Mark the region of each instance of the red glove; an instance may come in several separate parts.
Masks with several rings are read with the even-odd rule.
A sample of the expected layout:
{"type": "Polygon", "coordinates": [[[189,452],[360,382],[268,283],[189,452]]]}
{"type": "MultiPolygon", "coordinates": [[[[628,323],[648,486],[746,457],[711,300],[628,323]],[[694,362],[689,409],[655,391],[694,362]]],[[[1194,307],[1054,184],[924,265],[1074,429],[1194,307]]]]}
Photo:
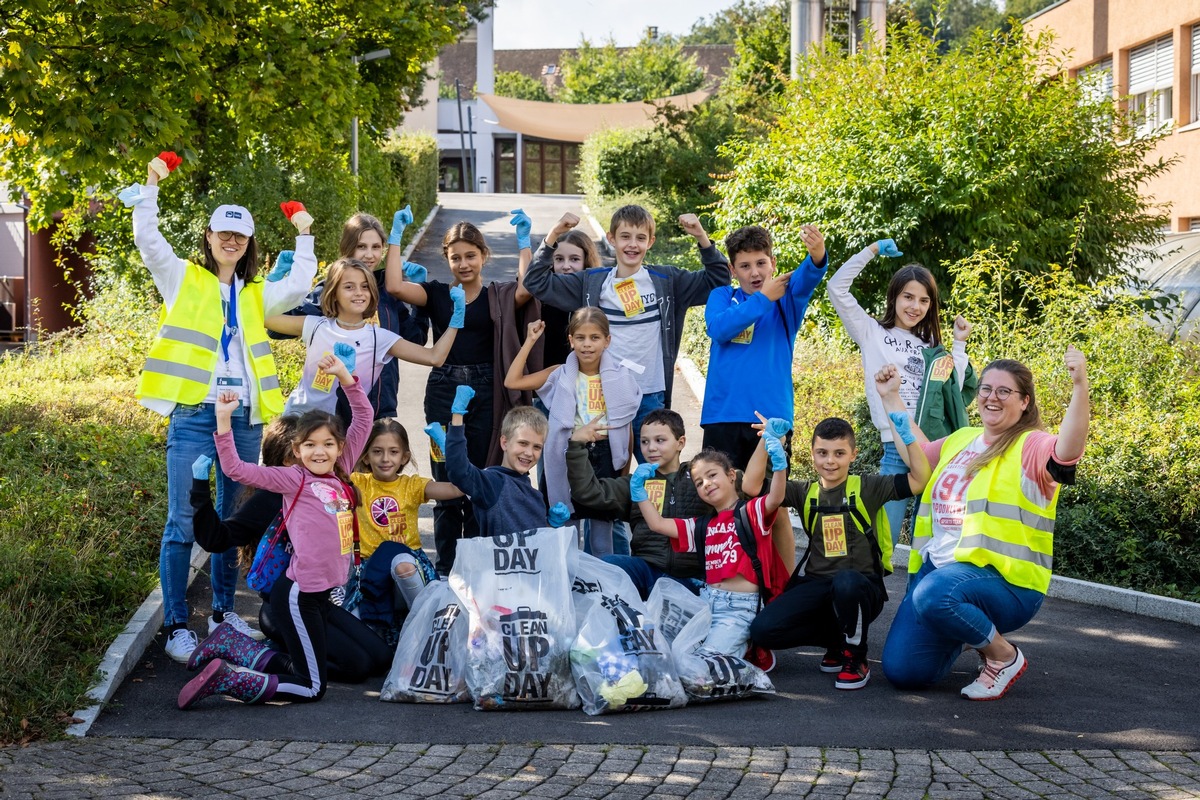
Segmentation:
{"type": "Polygon", "coordinates": [[[287,201],[280,204],[280,207],[286,217],[296,227],[298,231],[302,231],[310,227],[313,222],[313,217],[305,209],[304,205],[297,201],[287,201]]]}
{"type": "Polygon", "coordinates": [[[162,151],[158,156],[151,160],[149,165],[158,175],[160,179],[164,179],[180,165],[182,161],[181,157],[172,151],[162,151]]]}

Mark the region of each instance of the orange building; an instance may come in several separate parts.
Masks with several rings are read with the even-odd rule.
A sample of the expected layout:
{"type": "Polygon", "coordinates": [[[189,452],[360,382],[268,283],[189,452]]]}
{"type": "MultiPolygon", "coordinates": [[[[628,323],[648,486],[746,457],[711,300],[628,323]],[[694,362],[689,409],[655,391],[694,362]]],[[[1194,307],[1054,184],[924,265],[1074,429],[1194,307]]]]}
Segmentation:
{"type": "Polygon", "coordinates": [[[1135,115],[1142,131],[1163,126],[1169,131],[1154,150],[1154,157],[1180,155],[1180,160],[1170,172],[1148,184],[1143,191],[1158,202],[1170,204],[1171,232],[1200,231],[1200,31],[1200,0],[1060,0],[1025,20],[1028,32],[1052,31],[1060,48],[1069,52],[1068,65],[1072,76],[1092,81],[1097,91],[1113,94],[1127,111],[1135,115]]]}

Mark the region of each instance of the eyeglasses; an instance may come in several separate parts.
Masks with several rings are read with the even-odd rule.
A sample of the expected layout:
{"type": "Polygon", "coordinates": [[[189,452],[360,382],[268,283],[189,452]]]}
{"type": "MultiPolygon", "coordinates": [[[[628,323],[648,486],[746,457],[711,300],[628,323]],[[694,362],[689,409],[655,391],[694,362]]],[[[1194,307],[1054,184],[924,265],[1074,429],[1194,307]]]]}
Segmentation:
{"type": "Polygon", "coordinates": [[[231,231],[218,231],[217,234],[220,240],[228,242],[228,241],[232,240],[238,245],[242,245],[246,243],[249,237],[244,234],[238,233],[231,231]]]}
{"type": "Polygon", "coordinates": [[[1004,401],[1014,394],[1025,394],[1024,392],[1006,387],[994,387],[984,384],[977,387],[977,397],[981,399],[986,399],[994,394],[999,401],[1004,401]]]}

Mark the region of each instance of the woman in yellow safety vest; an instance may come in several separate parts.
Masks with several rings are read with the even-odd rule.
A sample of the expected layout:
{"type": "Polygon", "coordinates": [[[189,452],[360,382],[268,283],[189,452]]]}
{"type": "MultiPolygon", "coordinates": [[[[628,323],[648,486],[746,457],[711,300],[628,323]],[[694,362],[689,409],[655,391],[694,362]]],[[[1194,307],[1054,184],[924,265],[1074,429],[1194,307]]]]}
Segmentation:
{"type": "Polygon", "coordinates": [[[1063,358],[1074,387],[1057,437],[1043,431],[1031,371],[1017,360],[997,360],[985,367],[976,394],[982,428],[965,428],[924,447],[934,470],[918,509],[909,564],[910,586],[893,622],[881,657],[884,674],[899,689],[923,688],[946,678],[965,645],[978,651],[984,661],[978,678],[960,691],[970,700],[993,700],[1003,696],[1029,665],[1022,651],[1003,636],[1029,622],[1040,608],[1051,578],[1054,522],[1060,484],[1071,484],[1087,438],[1090,410],[1085,356],[1070,346],[1063,358]]]}
{"type": "MultiPolygon", "coordinates": [[[[259,259],[252,214],[240,205],[220,205],[212,215],[202,237],[203,265],[180,259],[158,229],[158,182],[181,163],[175,153],[165,152],[150,162],[145,186],[134,184],[119,195],[133,210],[134,240],[164,302],[158,331],[139,380],[137,395],[140,404],[169,418],[167,437],[168,511],[160,552],[160,578],[164,600],[165,651],[174,660],[186,663],[197,643],[197,635],[188,629],[187,582],[193,541],[192,510],[189,500],[193,463],[202,453],[215,458],[215,400],[218,391],[236,390],[243,400],[232,424],[240,457],[257,461],[263,424],[282,411],[283,400],[264,324],[265,316],[281,313],[299,304],[311,288],[317,266],[309,230],[312,220],[306,213],[290,216],[299,229],[293,263],[277,267],[265,281],[259,275],[259,259]]],[[[208,618],[209,632],[224,619],[261,638],[233,612],[238,573],[236,548],[211,556],[212,616],[208,618]]],[[[226,478],[217,463],[217,505],[223,519],[232,512],[238,485],[226,478]]]]}

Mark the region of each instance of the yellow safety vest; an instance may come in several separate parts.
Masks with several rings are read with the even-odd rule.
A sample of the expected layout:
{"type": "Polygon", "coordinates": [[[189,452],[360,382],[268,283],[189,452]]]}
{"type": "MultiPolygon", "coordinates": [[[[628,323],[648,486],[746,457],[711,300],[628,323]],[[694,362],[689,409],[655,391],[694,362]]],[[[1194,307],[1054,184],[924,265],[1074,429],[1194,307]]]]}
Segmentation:
{"type": "MultiPolygon", "coordinates": [[[[163,313],[158,332],[140,376],[136,396],[163,400],[190,405],[202,403],[210,390],[220,350],[220,337],[224,326],[219,279],[206,269],[189,262],[174,304],[163,313]]],[[[250,392],[252,405],[264,423],[283,411],[283,399],[263,317],[263,281],[244,284],[238,295],[238,324],[249,351],[250,392]]]]}
{"type": "MultiPolygon", "coordinates": [[[[968,484],[962,534],[953,554],[956,561],[995,567],[1005,579],[1014,585],[1046,593],[1051,580],[1053,552],[1053,533],[1059,489],[1058,485],[1048,500],[1027,498],[1021,487],[1022,471],[1021,457],[1023,445],[1030,432],[1026,432],[1007,448],[1004,454],[981,469],[968,484]]],[[[917,516],[908,572],[913,573],[920,569],[923,559],[921,551],[932,539],[932,494],[941,474],[952,458],[984,432],[979,428],[963,428],[948,436],[943,443],[939,463],[923,493],[917,516]]]]}

